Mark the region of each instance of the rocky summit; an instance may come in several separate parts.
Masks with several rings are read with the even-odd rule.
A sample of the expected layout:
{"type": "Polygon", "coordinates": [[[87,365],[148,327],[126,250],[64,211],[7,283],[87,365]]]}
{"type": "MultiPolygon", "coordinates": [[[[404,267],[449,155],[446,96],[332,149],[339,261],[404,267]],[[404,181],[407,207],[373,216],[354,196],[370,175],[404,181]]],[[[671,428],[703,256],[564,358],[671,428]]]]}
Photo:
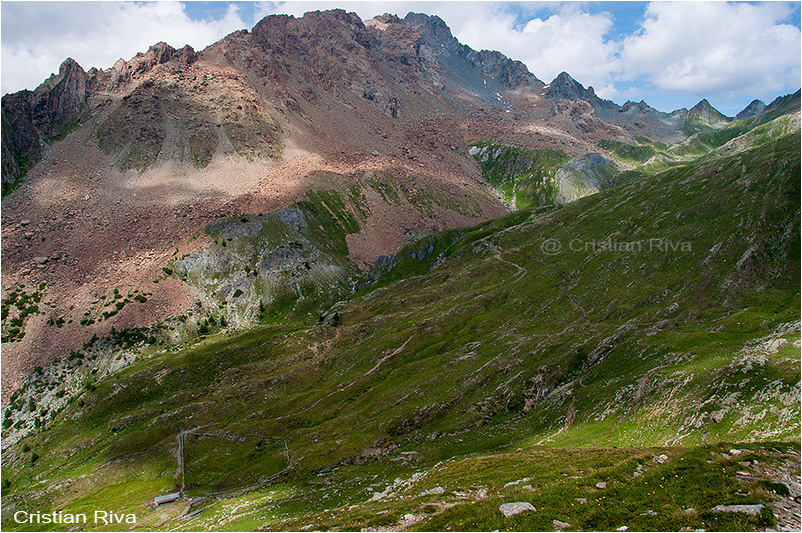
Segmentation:
{"type": "Polygon", "coordinates": [[[800,398],[800,91],[766,104],[757,99],[734,117],[724,116],[705,99],[691,108],[662,113],[642,101],[617,105],[564,73],[545,84],[516,59],[461,44],[438,16],[386,14],[366,21],[341,9],[294,16],[272,15],[201,50],[158,43],[132,58],[88,72],[71,58],[37,88],[2,97],[2,272],[3,530],[49,530],[49,524],[17,521],[20,515],[58,517],[61,525],[99,508],[142,530],[547,530],[646,531],[798,529],[800,398]]]}

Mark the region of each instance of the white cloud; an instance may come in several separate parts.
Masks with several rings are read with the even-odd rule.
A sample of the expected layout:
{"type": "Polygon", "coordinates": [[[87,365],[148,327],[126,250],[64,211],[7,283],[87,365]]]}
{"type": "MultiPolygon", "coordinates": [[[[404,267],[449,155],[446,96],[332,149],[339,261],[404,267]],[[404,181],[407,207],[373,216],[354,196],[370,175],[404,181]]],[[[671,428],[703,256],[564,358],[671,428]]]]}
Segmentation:
{"type": "Polygon", "coordinates": [[[781,22],[791,13],[787,4],[771,2],[761,4],[706,2],[684,2],[674,3],[652,2],[648,7],[640,31],[624,40],[621,57],[626,68],[624,78],[631,79],[643,76],[661,91],[684,91],[699,95],[719,95],[729,97],[798,87],[800,79],[800,29],[781,22]]]}
{"type": "Polygon", "coordinates": [[[33,89],[53,72],[57,72],[60,64],[66,57],[71,57],[87,70],[92,67],[107,68],[120,58],[128,59],[159,41],[164,41],[177,48],[189,44],[199,50],[233,31],[247,26],[232,5],[220,20],[194,21],[188,17],[182,4],[177,2],[151,2],[147,3],[119,2],[2,2],[2,90],[3,94],[25,88],[33,89]]]}
{"type": "Polygon", "coordinates": [[[570,6],[544,19],[534,18],[522,27],[517,27],[515,14],[500,9],[484,18],[476,18],[457,31],[457,38],[473,47],[499,50],[513,58],[523,61],[534,74],[547,83],[563,71],[569,72],[573,77],[597,88],[600,93],[611,93],[611,76],[620,69],[617,54],[618,44],[604,38],[613,26],[613,20],[608,13],[590,14],[570,6]]]}
{"type": "Polygon", "coordinates": [[[366,1],[361,0],[336,1],[326,0],[290,0],[273,2],[258,2],[256,8],[256,21],[267,15],[282,13],[299,17],[308,11],[324,10],[337,8],[356,13],[364,20],[386,13],[394,14],[402,18],[410,12],[424,13],[439,16],[447,23],[454,34],[462,27],[477,20],[481,21],[492,13],[497,10],[498,6],[509,5],[505,2],[466,1],[447,1],[381,0],[366,1]]]}

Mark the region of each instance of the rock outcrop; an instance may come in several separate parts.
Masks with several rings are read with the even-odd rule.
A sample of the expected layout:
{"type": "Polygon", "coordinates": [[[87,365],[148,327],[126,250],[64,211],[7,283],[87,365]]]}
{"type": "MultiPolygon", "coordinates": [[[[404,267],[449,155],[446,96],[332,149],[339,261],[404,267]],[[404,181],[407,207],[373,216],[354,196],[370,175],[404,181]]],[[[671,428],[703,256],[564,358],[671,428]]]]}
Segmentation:
{"type": "Polygon", "coordinates": [[[532,511],[536,511],[535,507],[531,503],[527,502],[514,502],[512,503],[506,503],[501,505],[499,509],[503,516],[507,518],[519,514],[523,512],[532,511]]]}
{"type": "Polygon", "coordinates": [[[3,120],[3,134],[2,138],[3,152],[2,182],[8,184],[12,183],[24,176],[27,171],[38,163],[42,156],[42,143],[64,136],[71,128],[75,127],[86,111],[88,75],[73,59],[68,58],[61,65],[58,74],[54,74],[33,91],[24,91],[4,96],[2,100],[3,120]]]}
{"type": "Polygon", "coordinates": [[[736,120],[743,120],[747,119],[752,118],[761,114],[766,108],[766,104],[762,101],[758,99],[755,99],[743,110],[736,115],[736,120]]]}
{"type": "Polygon", "coordinates": [[[687,122],[700,121],[712,127],[719,127],[730,123],[732,119],[722,114],[711,105],[707,99],[704,99],[688,111],[687,122]]]}
{"type": "Polygon", "coordinates": [[[559,168],[556,175],[559,189],[556,201],[558,204],[572,201],[587,195],[595,193],[613,186],[615,176],[619,171],[614,163],[598,154],[588,154],[573,159],[559,168]]]}

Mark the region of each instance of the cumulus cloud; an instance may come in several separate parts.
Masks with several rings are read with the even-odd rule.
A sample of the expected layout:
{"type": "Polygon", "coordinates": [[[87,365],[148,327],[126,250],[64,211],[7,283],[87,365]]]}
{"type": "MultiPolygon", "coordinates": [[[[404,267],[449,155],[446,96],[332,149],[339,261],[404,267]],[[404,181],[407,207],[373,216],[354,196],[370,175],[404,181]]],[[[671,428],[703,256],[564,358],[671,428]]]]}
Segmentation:
{"type": "Polygon", "coordinates": [[[612,30],[614,24],[611,16],[607,13],[591,14],[569,5],[557,13],[545,18],[534,18],[522,26],[516,24],[517,18],[515,14],[501,7],[483,19],[476,18],[457,30],[457,38],[473,47],[500,50],[511,57],[523,61],[534,74],[547,83],[563,71],[567,71],[575,78],[595,87],[601,93],[612,92],[612,76],[620,70],[617,43],[604,37],[612,30]]]}
{"type": "Polygon", "coordinates": [[[177,48],[189,44],[198,50],[234,31],[248,26],[241,19],[235,6],[231,5],[224,16],[216,20],[192,21],[180,2],[2,2],[2,93],[13,92],[24,88],[33,89],[53,72],[57,72],[60,64],[66,57],[71,57],[87,70],[93,66],[99,68],[110,67],[118,58],[128,59],[161,40],[177,48]]]}
{"type": "Polygon", "coordinates": [[[477,20],[482,21],[498,10],[499,6],[510,5],[506,2],[489,2],[429,1],[389,0],[350,0],[334,2],[327,0],[289,0],[291,1],[257,2],[256,7],[256,21],[267,15],[282,13],[299,17],[308,11],[323,10],[337,8],[356,13],[364,20],[386,13],[394,14],[402,18],[409,12],[416,12],[439,16],[447,23],[454,34],[462,27],[477,20]]]}
{"type": "Polygon", "coordinates": [[[628,79],[643,77],[657,88],[666,91],[683,91],[695,94],[716,94],[727,97],[798,87],[800,76],[800,28],[783,22],[792,12],[787,4],[771,2],[760,4],[708,2],[683,2],[673,3],[655,2],[648,5],[640,30],[623,40],[621,55],[622,63],[625,67],[622,77],[628,79]]]}

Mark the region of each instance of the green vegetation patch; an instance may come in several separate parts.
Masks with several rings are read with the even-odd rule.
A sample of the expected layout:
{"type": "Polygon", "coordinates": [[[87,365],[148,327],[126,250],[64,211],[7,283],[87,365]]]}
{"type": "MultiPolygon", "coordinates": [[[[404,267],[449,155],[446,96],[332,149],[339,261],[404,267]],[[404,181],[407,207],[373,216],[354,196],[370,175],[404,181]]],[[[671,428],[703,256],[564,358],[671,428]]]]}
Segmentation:
{"type": "Polygon", "coordinates": [[[25,335],[25,325],[29,317],[40,313],[39,306],[42,300],[45,285],[43,282],[29,294],[26,291],[24,285],[18,285],[8,292],[7,296],[2,299],[0,310],[2,314],[2,342],[17,342],[22,340],[25,335]]]}
{"type": "Polygon", "coordinates": [[[614,157],[618,160],[626,163],[635,164],[644,163],[656,154],[657,150],[650,142],[646,144],[632,144],[618,141],[602,139],[597,142],[598,146],[608,151],[614,157]]]}
{"type": "Polygon", "coordinates": [[[555,202],[559,188],[555,178],[557,169],[571,158],[563,152],[550,150],[529,150],[513,146],[506,146],[490,141],[480,141],[471,144],[470,151],[481,167],[482,175],[502,196],[505,202],[518,209],[550,205],[555,202]]]}
{"type": "MultiPolygon", "coordinates": [[[[464,460],[448,467],[449,472],[440,476],[459,480],[458,470],[467,477],[461,485],[489,487],[484,498],[473,498],[449,507],[432,517],[416,523],[412,529],[418,531],[442,531],[450,528],[468,531],[509,530],[516,531],[547,531],[555,528],[554,520],[570,525],[561,527],[567,530],[615,531],[623,527],[636,531],[679,531],[689,529],[748,531],[774,526],[775,522],[769,503],[775,496],[763,488],[764,480],[740,480],[735,473],[742,468],[735,458],[725,459],[731,445],[721,444],[694,448],[654,449],[625,448],[620,450],[596,449],[537,450],[464,460]],[[717,505],[759,505],[763,508],[755,515],[711,512],[717,505]],[[498,508],[508,502],[527,502],[536,510],[505,518],[498,508]],[[491,464],[499,475],[495,479],[491,474],[491,464]],[[511,485],[500,487],[499,481],[508,480],[511,485]]],[[[782,444],[779,451],[772,445],[753,445],[761,459],[775,464],[795,447],[782,444]]]]}
{"type": "Polygon", "coordinates": [[[735,121],[734,123],[719,129],[705,130],[693,135],[688,141],[672,146],[667,153],[678,156],[685,157],[699,157],[723,145],[729,141],[744,134],[750,129],[750,125],[745,121],[735,121]]]}

